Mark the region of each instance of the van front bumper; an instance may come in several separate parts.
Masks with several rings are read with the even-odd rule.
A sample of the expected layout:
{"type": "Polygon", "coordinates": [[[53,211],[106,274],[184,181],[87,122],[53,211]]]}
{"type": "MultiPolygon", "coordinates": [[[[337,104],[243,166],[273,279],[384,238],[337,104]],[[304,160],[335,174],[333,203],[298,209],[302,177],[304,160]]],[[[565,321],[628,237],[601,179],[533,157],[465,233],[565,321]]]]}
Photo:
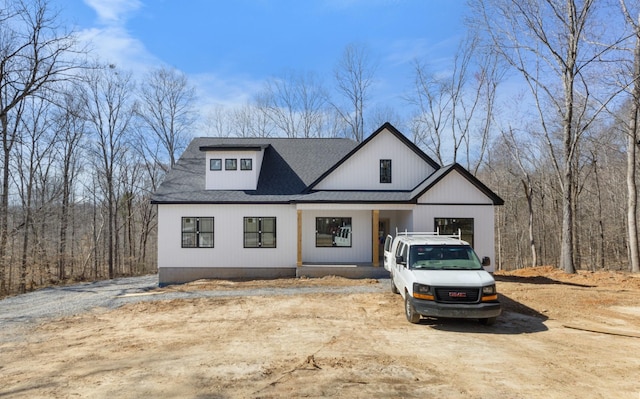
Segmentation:
{"type": "Polygon", "coordinates": [[[477,319],[497,317],[501,314],[501,304],[497,302],[465,303],[441,303],[433,301],[418,299],[411,297],[411,301],[417,313],[424,316],[432,317],[455,318],[479,318],[477,319]]]}

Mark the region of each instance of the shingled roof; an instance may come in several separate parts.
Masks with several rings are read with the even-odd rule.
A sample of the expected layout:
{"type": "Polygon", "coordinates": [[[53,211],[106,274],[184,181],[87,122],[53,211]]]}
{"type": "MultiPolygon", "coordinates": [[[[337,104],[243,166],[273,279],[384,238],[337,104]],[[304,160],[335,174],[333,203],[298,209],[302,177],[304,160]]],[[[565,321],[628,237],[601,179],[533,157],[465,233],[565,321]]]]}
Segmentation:
{"type": "Polygon", "coordinates": [[[359,144],[349,139],[293,138],[221,138],[201,137],[193,140],[152,197],[152,203],[192,204],[197,203],[295,203],[411,203],[415,201],[454,169],[491,199],[494,205],[502,205],[504,201],[457,163],[442,168],[387,123],[371,136],[378,134],[381,129],[386,128],[398,137],[411,149],[418,153],[437,170],[411,190],[402,191],[352,190],[333,190],[325,191],[312,189],[319,181],[361,148],[370,138],[359,144]],[[265,150],[256,190],[205,190],[206,174],[206,150],[242,150],[265,150]]]}
{"type": "Polygon", "coordinates": [[[287,203],[293,201],[301,195],[311,183],[332,167],[357,146],[356,142],[348,139],[280,138],[219,138],[201,137],[193,140],[152,197],[152,203],[287,203]],[[262,166],[256,190],[205,190],[206,163],[204,150],[215,147],[236,148],[260,147],[265,149],[262,166]]]}

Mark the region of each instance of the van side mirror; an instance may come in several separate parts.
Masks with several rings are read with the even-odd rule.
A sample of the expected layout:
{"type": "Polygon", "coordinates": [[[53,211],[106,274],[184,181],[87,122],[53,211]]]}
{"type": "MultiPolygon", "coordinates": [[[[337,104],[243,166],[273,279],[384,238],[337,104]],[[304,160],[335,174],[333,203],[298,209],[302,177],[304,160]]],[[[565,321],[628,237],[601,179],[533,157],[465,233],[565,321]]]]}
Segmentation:
{"type": "Polygon", "coordinates": [[[490,266],[491,264],[490,257],[485,256],[485,257],[482,258],[482,266],[490,266]]]}
{"type": "Polygon", "coordinates": [[[406,263],[402,255],[396,255],[396,264],[399,264],[406,265],[406,263]]]}

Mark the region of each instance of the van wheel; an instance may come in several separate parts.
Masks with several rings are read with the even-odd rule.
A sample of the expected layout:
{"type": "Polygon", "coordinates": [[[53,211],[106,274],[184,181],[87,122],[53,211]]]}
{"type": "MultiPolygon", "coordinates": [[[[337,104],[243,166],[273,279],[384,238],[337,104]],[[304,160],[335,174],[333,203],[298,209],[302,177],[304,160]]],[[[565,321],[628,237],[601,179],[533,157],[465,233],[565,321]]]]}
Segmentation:
{"type": "Polygon", "coordinates": [[[480,324],[488,326],[490,326],[494,324],[496,320],[496,317],[491,317],[489,318],[483,318],[479,319],[480,324]]]}
{"type": "Polygon", "coordinates": [[[390,286],[391,292],[395,294],[399,294],[399,292],[394,282],[393,275],[390,275],[390,286]]]}
{"type": "Polygon", "coordinates": [[[411,323],[415,324],[419,323],[420,319],[420,314],[417,313],[415,309],[410,300],[410,296],[407,292],[405,295],[405,313],[407,320],[411,323]]]}

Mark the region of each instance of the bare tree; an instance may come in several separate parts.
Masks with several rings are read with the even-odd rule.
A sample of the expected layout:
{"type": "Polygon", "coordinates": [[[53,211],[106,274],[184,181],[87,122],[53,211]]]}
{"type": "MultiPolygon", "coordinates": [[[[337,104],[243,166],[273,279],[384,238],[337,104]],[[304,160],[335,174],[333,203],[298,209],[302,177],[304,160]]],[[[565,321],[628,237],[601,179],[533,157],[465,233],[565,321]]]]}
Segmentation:
{"type": "Polygon", "coordinates": [[[514,161],[517,165],[520,172],[519,178],[522,184],[523,190],[527,203],[527,213],[529,246],[531,253],[531,266],[538,266],[538,258],[537,243],[535,239],[534,226],[535,217],[534,200],[534,183],[531,169],[536,169],[530,167],[531,163],[529,160],[536,156],[530,157],[523,153],[530,149],[532,145],[526,145],[520,146],[512,127],[507,130],[502,132],[502,136],[508,150],[514,161]]]}
{"type": "Polygon", "coordinates": [[[255,101],[258,110],[262,111],[269,120],[288,137],[316,137],[321,136],[323,116],[326,106],[326,93],[319,80],[313,73],[299,74],[292,72],[288,72],[281,77],[268,79],[262,92],[257,95],[255,101]]]}
{"type": "Polygon", "coordinates": [[[50,10],[48,1],[44,0],[25,1],[17,0],[3,3],[3,7],[0,11],[0,133],[2,137],[2,186],[0,194],[0,294],[6,292],[6,278],[5,271],[8,234],[9,178],[9,168],[12,148],[16,139],[16,111],[25,99],[36,94],[44,88],[62,80],[69,78],[69,74],[78,66],[73,57],[75,43],[73,34],[60,30],[57,15],[50,10]]]}
{"type": "Polygon", "coordinates": [[[638,196],[636,178],[637,166],[638,124],[640,116],[640,10],[634,10],[638,15],[637,19],[631,15],[631,11],[624,0],[620,0],[621,8],[628,25],[632,28],[635,44],[633,52],[633,65],[631,73],[631,103],[628,127],[627,130],[627,162],[626,181],[627,185],[627,223],[629,242],[629,257],[631,272],[640,273],[640,249],[638,235],[638,226],[637,222],[638,212],[638,196]]]}
{"type": "Polygon", "coordinates": [[[159,142],[169,160],[168,164],[171,169],[174,165],[178,154],[185,149],[191,136],[190,130],[196,121],[197,113],[195,109],[195,88],[189,84],[186,75],[173,69],[159,68],[148,73],[139,87],[140,101],[136,110],[137,116],[143,121],[146,128],[153,133],[155,140],[159,142]]]}
{"type": "Polygon", "coordinates": [[[72,196],[75,183],[80,168],[79,161],[81,144],[85,135],[86,125],[86,120],[80,112],[82,108],[81,97],[78,87],[71,87],[68,92],[61,94],[61,105],[54,119],[60,139],[57,148],[58,154],[57,159],[59,163],[61,184],[60,222],[58,245],[57,275],[60,280],[65,280],[68,255],[68,233],[70,221],[70,212],[72,196]]]}
{"type": "Polygon", "coordinates": [[[482,52],[479,47],[477,35],[471,34],[460,44],[454,57],[452,71],[446,75],[439,71],[431,71],[428,65],[417,60],[414,63],[414,92],[406,99],[417,108],[411,124],[414,141],[421,146],[440,163],[461,162],[460,158],[464,156],[467,168],[475,174],[483,161],[489,142],[494,120],[494,113],[497,88],[504,73],[494,52],[482,52]]]}
{"type": "Polygon", "coordinates": [[[116,211],[117,199],[118,167],[124,156],[127,149],[127,143],[134,106],[130,95],[133,91],[134,86],[131,78],[131,74],[118,71],[114,65],[96,70],[87,76],[87,93],[83,104],[94,139],[93,151],[97,160],[96,165],[99,181],[104,197],[104,203],[107,214],[107,231],[106,244],[108,271],[109,278],[114,278],[116,269],[117,229],[117,215],[116,211]]]}
{"type": "MultiPolygon", "coordinates": [[[[53,158],[51,154],[57,139],[55,130],[51,128],[51,120],[49,103],[35,97],[31,97],[25,102],[26,108],[21,116],[19,128],[24,131],[23,137],[18,146],[18,156],[16,156],[18,188],[23,210],[22,235],[22,245],[18,291],[23,294],[27,289],[27,275],[29,267],[35,268],[35,257],[29,259],[31,239],[32,234],[36,229],[34,221],[34,214],[37,210],[38,184],[41,177],[47,175],[53,158]]],[[[40,209],[45,205],[46,199],[41,191],[40,196],[40,209]]],[[[47,257],[41,257],[40,262],[48,262],[47,257]]],[[[45,242],[40,242],[41,249],[45,242]]],[[[44,186],[40,191],[47,190],[44,186]]]]}
{"type": "Polygon", "coordinates": [[[483,27],[492,46],[509,64],[519,72],[529,86],[537,110],[541,128],[547,138],[548,148],[562,191],[562,239],[560,265],[565,272],[574,273],[576,269],[574,256],[575,242],[574,232],[575,224],[574,213],[578,146],[581,139],[615,94],[598,91],[589,78],[590,69],[606,58],[619,39],[613,38],[608,45],[600,45],[604,36],[604,27],[594,24],[597,13],[595,1],[557,0],[476,0],[474,10],[479,26],[483,27]],[[554,145],[554,126],[557,121],[561,132],[561,149],[554,145]]]}
{"type": "Polygon", "coordinates": [[[346,99],[347,105],[343,107],[333,103],[334,107],[349,128],[349,135],[358,142],[364,141],[364,113],[369,97],[369,90],[374,81],[377,65],[371,58],[369,51],[365,46],[353,43],[346,46],[335,70],[335,78],[338,92],[346,99]]]}

